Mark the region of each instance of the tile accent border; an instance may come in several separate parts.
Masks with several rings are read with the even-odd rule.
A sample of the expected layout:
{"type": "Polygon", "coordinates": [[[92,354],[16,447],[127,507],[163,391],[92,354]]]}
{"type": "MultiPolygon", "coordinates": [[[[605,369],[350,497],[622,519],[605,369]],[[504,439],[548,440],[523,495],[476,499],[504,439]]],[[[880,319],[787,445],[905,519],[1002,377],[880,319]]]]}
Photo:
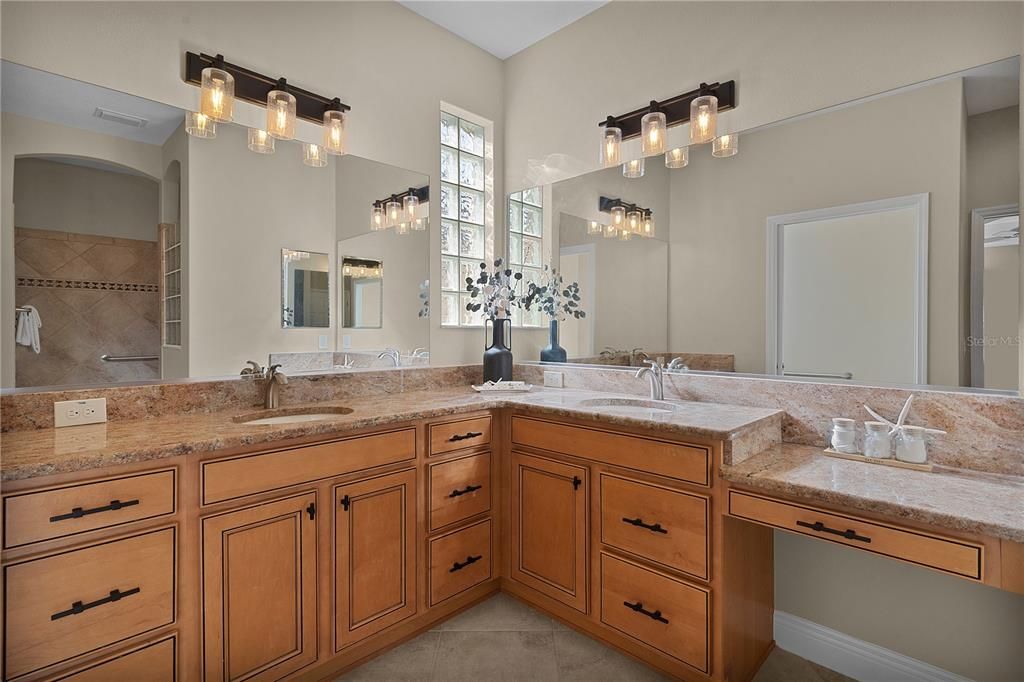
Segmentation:
{"type": "Polygon", "coordinates": [[[102,290],[155,293],[159,293],[159,285],[155,284],[131,283],[60,279],[16,277],[16,287],[102,290]]]}

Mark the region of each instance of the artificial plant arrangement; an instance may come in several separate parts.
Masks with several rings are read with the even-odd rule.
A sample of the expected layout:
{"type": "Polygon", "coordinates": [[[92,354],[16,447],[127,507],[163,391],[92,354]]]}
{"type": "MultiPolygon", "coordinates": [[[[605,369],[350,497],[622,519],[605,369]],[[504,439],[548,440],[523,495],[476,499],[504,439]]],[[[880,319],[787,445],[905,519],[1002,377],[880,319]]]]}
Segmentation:
{"type": "Polygon", "coordinates": [[[530,283],[527,294],[522,298],[521,304],[526,310],[538,309],[546,315],[549,321],[549,345],[540,351],[541,361],[552,362],[567,362],[566,350],[560,346],[558,341],[559,323],[570,318],[577,319],[584,319],[587,315],[580,305],[580,286],[576,281],[566,284],[563,277],[556,269],[545,266],[540,283],[530,283]]]}
{"type": "Polygon", "coordinates": [[[523,277],[520,273],[504,267],[502,258],[494,261],[493,270],[489,271],[486,263],[480,263],[480,274],[475,280],[471,277],[466,277],[466,289],[471,298],[465,309],[470,312],[482,312],[485,319],[485,330],[489,321],[492,326],[492,338],[489,344],[485,346],[483,361],[484,382],[512,381],[513,358],[509,342],[511,334],[511,310],[513,306],[523,307],[519,291],[523,277]]]}

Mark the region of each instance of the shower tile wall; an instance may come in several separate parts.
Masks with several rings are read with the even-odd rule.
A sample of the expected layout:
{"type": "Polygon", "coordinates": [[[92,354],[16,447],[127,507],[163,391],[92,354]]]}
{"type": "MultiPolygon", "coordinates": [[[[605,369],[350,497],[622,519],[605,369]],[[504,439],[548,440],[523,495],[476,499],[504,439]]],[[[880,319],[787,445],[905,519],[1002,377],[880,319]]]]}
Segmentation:
{"type": "Polygon", "coordinates": [[[159,379],[159,361],[110,363],[101,361],[100,355],[160,355],[159,306],[159,252],[155,242],[44,230],[15,228],[15,246],[16,306],[33,305],[38,309],[42,321],[40,354],[25,346],[17,346],[15,366],[17,386],[43,386],[159,379]],[[32,280],[58,280],[48,284],[32,280]]]}

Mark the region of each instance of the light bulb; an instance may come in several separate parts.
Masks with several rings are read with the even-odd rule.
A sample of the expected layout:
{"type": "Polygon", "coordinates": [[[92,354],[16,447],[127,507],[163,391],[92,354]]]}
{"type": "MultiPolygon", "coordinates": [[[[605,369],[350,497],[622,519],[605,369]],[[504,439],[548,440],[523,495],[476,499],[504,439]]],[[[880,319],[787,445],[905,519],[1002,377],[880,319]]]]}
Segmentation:
{"type": "MultiPolygon", "coordinates": [[[[222,68],[208,67],[201,71],[201,89],[200,112],[216,121],[227,122],[232,120],[234,97],[234,77],[222,68]]],[[[218,55],[219,63],[222,63],[222,58],[218,55]]]]}
{"type": "Polygon", "coordinates": [[[732,156],[738,153],[738,134],[733,133],[719,136],[714,139],[712,146],[712,156],[719,158],[724,158],[732,156]]]}
{"type": "Polygon", "coordinates": [[[615,206],[610,209],[611,221],[611,226],[616,229],[621,228],[624,226],[626,218],[626,212],[624,206],[615,206]]]}
{"type": "Polygon", "coordinates": [[[186,132],[190,135],[199,138],[204,138],[208,139],[216,137],[216,121],[203,113],[190,111],[186,113],[186,132]]]}
{"type": "Polygon", "coordinates": [[[652,156],[664,153],[665,149],[666,127],[666,116],[663,112],[655,111],[658,103],[651,101],[652,110],[641,118],[641,152],[644,157],[652,156]]]}
{"type": "Polygon", "coordinates": [[[398,202],[396,197],[394,197],[385,204],[386,217],[386,223],[387,227],[393,227],[398,225],[401,221],[401,204],[398,202]]]}
{"type": "Polygon", "coordinates": [[[684,168],[688,163],[688,147],[682,147],[673,148],[665,153],[665,167],[672,169],[684,168]]]}
{"type": "Polygon", "coordinates": [[[340,155],[345,153],[345,117],[343,112],[338,110],[329,110],[324,113],[323,124],[324,128],[323,135],[323,147],[329,154],[340,155]]]}
{"type": "MultiPolygon", "coordinates": [[[[690,114],[690,144],[697,144],[710,142],[716,135],[718,100],[716,96],[708,94],[699,96],[691,101],[690,114]]],[[[702,84],[702,89],[707,85],[702,84]]]]}
{"type": "Polygon", "coordinates": [[[371,229],[377,231],[386,229],[386,224],[385,211],[383,206],[380,202],[375,202],[371,212],[371,229]]]}
{"type": "Polygon", "coordinates": [[[253,128],[248,128],[248,149],[254,152],[264,154],[272,154],[275,150],[275,142],[274,138],[269,136],[266,131],[253,128]]]}
{"type": "MultiPolygon", "coordinates": [[[[267,132],[273,137],[284,140],[294,139],[295,133],[296,103],[295,97],[283,89],[276,89],[268,92],[267,103],[267,132]]],[[[278,84],[284,85],[283,79],[278,84]]]]}
{"type": "Polygon", "coordinates": [[[604,168],[616,166],[620,163],[620,150],[622,138],[622,130],[611,116],[605,121],[600,150],[600,163],[604,168]]]}
{"type": "Polygon", "coordinates": [[[622,169],[624,177],[632,179],[643,177],[645,169],[645,162],[643,158],[629,161],[623,164],[622,169]]]}
{"type": "Polygon", "coordinates": [[[637,234],[641,232],[643,219],[643,214],[638,210],[633,210],[627,213],[626,222],[628,231],[632,233],[637,234]]]}
{"type": "Polygon", "coordinates": [[[591,235],[598,234],[602,234],[604,230],[604,225],[595,220],[588,221],[587,234],[591,235]]]}
{"type": "Polygon", "coordinates": [[[305,165],[318,168],[327,166],[327,159],[322,146],[312,143],[303,143],[303,161],[305,165]]]}
{"type": "Polygon", "coordinates": [[[415,219],[417,210],[419,205],[419,198],[414,194],[412,188],[410,191],[403,199],[403,210],[406,220],[411,221],[415,219]]]}

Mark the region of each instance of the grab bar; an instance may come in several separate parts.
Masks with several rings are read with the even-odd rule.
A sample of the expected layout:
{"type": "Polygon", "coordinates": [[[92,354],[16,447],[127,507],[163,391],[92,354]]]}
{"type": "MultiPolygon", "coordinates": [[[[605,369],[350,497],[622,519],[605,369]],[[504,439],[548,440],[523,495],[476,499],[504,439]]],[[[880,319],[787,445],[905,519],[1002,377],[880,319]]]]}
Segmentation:
{"type": "Polygon", "coordinates": [[[160,356],[111,356],[107,354],[103,354],[99,358],[105,362],[121,362],[144,361],[155,361],[160,359],[160,356]]]}
{"type": "Polygon", "coordinates": [[[848,380],[853,379],[853,372],[848,372],[835,374],[827,373],[810,373],[792,372],[784,371],[783,376],[791,376],[809,378],[834,379],[841,379],[848,380]]]}

